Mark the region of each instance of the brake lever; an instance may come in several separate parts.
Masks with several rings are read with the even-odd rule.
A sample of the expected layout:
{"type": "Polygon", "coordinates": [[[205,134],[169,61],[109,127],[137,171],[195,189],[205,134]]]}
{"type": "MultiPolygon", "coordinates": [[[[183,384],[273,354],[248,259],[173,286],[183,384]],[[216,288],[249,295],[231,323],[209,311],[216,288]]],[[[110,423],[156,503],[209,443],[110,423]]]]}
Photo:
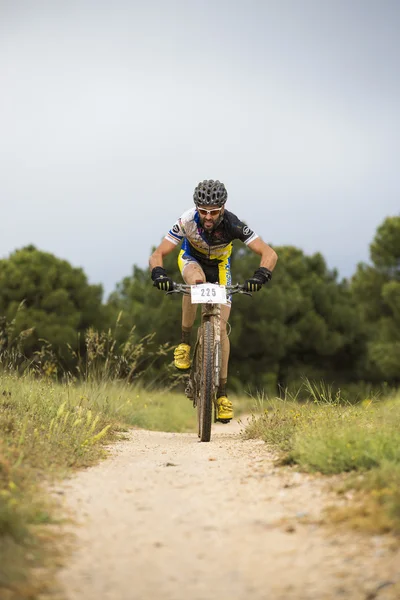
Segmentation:
{"type": "Polygon", "coordinates": [[[189,295],[191,294],[187,291],[185,291],[177,289],[174,289],[164,293],[167,295],[173,294],[177,294],[182,293],[184,295],[189,295]]]}

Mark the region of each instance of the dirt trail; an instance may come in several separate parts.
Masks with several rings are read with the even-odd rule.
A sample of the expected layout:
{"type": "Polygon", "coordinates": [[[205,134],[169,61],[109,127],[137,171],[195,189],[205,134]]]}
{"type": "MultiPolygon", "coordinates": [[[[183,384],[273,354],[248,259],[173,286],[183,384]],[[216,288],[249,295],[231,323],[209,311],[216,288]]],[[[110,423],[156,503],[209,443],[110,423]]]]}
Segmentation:
{"type": "Polygon", "coordinates": [[[72,529],[76,537],[75,549],[65,569],[60,572],[59,581],[68,600],[207,600],[214,598],[221,600],[321,600],[335,598],[357,600],[399,600],[400,553],[390,548],[390,538],[364,536],[334,531],[318,524],[320,513],[330,499],[324,489],[324,481],[320,478],[297,473],[293,469],[274,468],[273,457],[262,442],[242,440],[237,423],[225,426],[213,426],[212,443],[198,443],[196,434],[175,434],[134,430],[129,433],[129,440],[116,444],[109,459],[95,467],[80,473],[63,484],[65,506],[78,522],[72,529]]]}

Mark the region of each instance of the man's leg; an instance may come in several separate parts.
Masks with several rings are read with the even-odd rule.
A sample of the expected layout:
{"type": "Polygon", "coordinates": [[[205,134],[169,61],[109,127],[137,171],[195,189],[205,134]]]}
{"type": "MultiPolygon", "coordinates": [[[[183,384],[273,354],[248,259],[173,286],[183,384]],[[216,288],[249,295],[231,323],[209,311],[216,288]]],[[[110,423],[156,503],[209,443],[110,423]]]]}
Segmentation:
{"type": "MultiPolygon", "coordinates": [[[[230,313],[231,305],[221,305],[221,365],[220,380],[217,395],[217,418],[223,422],[227,422],[233,418],[233,410],[232,403],[227,396],[227,379],[230,345],[227,333],[227,325],[230,313]]],[[[218,280],[221,285],[231,285],[230,256],[225,259],[221,261],[218,266],[218,280]]]]}
{"type": "MultiPolygon", "coordinates": [[[[183,296],[182,301],[182,332],[191,331],[196,317],[197,308],[197,304],[192,304],[190,296],[183,296]]],[[[192,263],[187,265],[184,269],[182,275],[186,284],[193,285],[200,282],[204,284],[206,280],[204,272],[198,263],[192,263]]]]}
{"type": "MultiPolygon", "coordinates": [[[[181,344],[175,349],[174,356],[174,364],[179,369],[185,370],[190,368],[190,354],[191,332],[196,316],[197,308],[197,304],[192,304],[190,296],[185,295],[182,299],[182,331],[181,344]]],[[[206,278],[202,269],[198,263],[193,261],[185,264],[182,269],[182,276],[185,282],[189,285],[193,285],[198,282],[205,282],[206,278]]]]}
{"type": "Polygon", "coordinates": [[[233,409],[232,402],[227,397],[227,380],[230,345],[229,338],[227,334],[227,325],[230,313],[231,307],[223,305],[221,308],[221,365],[220,380],[217,395],[217,418],[223,422],[227,422],[233,418],[233,409]]]}
{"type": "Polygon", "coordinates": [[[230,343],[229,338],[227,334],[227,324],[229,319],[231,307],[230,306],[222,305],[221,308],[221,350],[222,356],[221,361],[220,384],[218,390],[218,397],[222,396],[226,396],[226,385],[227,381],[228,367],[230,348],[230,343]]]}

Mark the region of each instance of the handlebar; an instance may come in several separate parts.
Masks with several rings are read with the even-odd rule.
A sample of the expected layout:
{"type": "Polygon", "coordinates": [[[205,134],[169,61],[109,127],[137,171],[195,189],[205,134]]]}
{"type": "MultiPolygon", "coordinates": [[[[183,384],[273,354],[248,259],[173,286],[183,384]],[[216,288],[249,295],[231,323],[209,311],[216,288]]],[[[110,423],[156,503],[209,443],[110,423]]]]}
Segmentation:
{"type": "MultiPolygon", "coordinates": [[[[181,293],[185,295],[190,295],[190,289],[195,286],[191,285],[173,282],[174,286],[173,290],[166,292],[168,294],[181,293]]],[[[237,293],[252,296],[251,292],[247,292],[242,284],[236,284],[234,285],[230,285],[224,286],[226,290],[227,294],[232,295],[237,293]]]]}

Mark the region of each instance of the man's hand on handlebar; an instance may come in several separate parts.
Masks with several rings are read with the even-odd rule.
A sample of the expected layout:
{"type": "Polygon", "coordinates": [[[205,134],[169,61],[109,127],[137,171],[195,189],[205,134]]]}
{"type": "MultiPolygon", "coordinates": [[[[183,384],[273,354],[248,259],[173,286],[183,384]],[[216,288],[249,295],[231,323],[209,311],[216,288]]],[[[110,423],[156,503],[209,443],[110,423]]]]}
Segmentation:
{"type": "Polygon", "coordinates": [[[168,276],[166,270],[162,267],[154,267],[151,273],[151,277],[154,283],[152,284],[160,290],[166,292],[172,291],[174,287],[174,283],[172,279],[168,276]]]}
{"type": "Polygon", "coordinates": [[[272,274],[270,270],[263,267],[261,267],[256,270],[251,278],[247,279],[244,283],[244,287],[245,291],[250,292],[256,292],[261,290],[262,286],[266,283],[270,281],[272,274]]]}

